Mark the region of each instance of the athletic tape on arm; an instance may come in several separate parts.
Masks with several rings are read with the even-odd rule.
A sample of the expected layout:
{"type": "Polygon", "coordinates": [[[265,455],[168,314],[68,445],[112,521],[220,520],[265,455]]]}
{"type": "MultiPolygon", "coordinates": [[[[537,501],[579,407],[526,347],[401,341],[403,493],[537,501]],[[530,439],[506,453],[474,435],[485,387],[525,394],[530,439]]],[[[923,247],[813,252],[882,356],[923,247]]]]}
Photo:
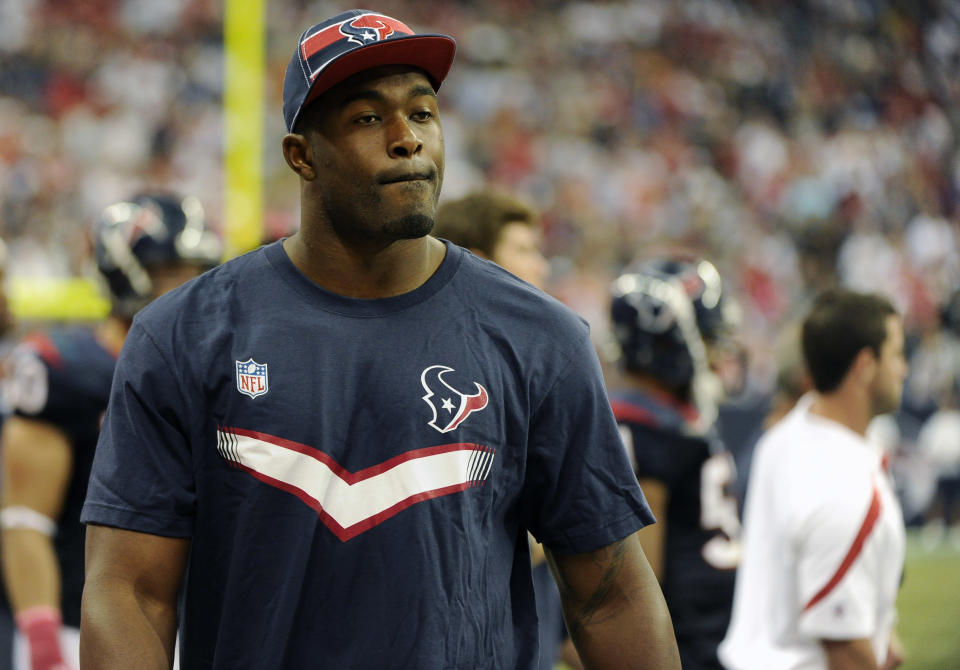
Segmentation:
{"type": "Polygon", "coordinates": [[[52,537],[56,533],[57,525],[53,519],[35,510],[25,506],[11,506],[0,510],[0,526],[4,529],[28,529],[36,531],[52,537]]]}

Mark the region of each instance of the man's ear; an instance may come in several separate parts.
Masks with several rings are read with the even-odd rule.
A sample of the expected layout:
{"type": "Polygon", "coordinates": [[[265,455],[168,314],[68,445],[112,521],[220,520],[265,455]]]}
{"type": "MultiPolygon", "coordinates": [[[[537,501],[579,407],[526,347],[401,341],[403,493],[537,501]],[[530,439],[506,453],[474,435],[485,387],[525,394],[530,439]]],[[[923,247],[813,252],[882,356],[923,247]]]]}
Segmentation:
{"type": "Polygon", "coordinates": [[[877,371],[878,363],[877,358],[873,350],[869,347],[864,347],[857,355],[852,366],[853,371],[861,381],[868,384],[872,383],[877,371]]]}
{"type": "Polygon", "coordinates": [[[304,135],[289,133],[282,138],[282,151],[288,166],[304,180],[311,181],[317,176],[313,166],[313,158],[310,144],[304,135]]]}

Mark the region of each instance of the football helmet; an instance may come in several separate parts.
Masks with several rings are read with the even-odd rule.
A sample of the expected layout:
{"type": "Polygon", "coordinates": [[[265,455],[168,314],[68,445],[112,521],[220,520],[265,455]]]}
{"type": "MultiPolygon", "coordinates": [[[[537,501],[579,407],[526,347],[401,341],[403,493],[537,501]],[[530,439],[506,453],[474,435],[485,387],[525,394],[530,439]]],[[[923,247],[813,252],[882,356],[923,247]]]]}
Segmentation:
{"type": "Polygon", "coordinates": [[[108,206],[96,220],[93,231],[95,260],[99,271],[104,279],[111,297],[114,314],[130,318],[155,296],[150,271],[154,267],[182,262],[193,263],[205,269],[219,264],[222,252],[222,242],[208,227],[204,210],[199,200],[192,195],[181,199],[167,194],[143,193],[108,206]]]}
{"type": "Polygon", "coordinates": [[[694,356],[705,357],[703,341],[697,327],[694,305],[681,282],[650,264],[644,264],[628,271],[615,280],[612,287],[611,316],[614,336],[619,346],[623,366],[629,371],[647,373],[673,389],[681,389],[688,386],[693,379],[695,368],[694,356]]]}
{"type": "Polygon", "coordinates": [[[647,373],[677,392],[689,388],[696,375],[708,375],[711,366],[706,344],[720,342],[729,337],[735,327],[736,319],[729,301],[725,298],[721,276],[713,264],[705,259],[666,257],[641,262],[629,269],[614,282],[612,287],[611,314],[614,335],[620,350],[622,363],[627,370],[647,373]]]}
{"type": "Polygon", "coordinates": [[[708,342],[715,342],[729,336],[735,328],[737,320],[733,312],[732,305],[725,294],[721,275],[713,264],[705,259],[669,257],[653,259],[645,262],[642,267],[648,271],[674,278],[678,281],[693,304],[697,326],[701,336],[708,342]]]}

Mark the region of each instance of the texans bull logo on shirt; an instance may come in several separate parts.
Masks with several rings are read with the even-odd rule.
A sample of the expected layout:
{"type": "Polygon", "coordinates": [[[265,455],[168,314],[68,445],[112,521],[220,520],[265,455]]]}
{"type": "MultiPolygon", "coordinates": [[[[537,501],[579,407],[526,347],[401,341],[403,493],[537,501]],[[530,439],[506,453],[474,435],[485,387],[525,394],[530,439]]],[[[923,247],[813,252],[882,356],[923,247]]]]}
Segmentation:
{"type": "MultiPolygon", "coordinates": [[[[225,460],[264,483],[294,495],[316,512],[325,525],[344,543],[417,503],[463,491],[483,484],[490,474],[496,450],[485,445],[457,442],[414,449],[392,457],[374,466],[351,472],[319,448],[266,433],[234,427],[217,426],[217,450],[225,460]]],[[[445,365],[432,365],[423,370],[420,381],[427,394],[423,397],[434,415],[427,425],[442,433],[450,432],[462,424],[471,414],[487,407],[490,396],[481,384],[474,382],[477,392],[471,395],[458,391],[444,381],[442,376],[455,370],[445,365]]],[[[267,392],[267,365],[250,359],[237,362],[237,389],[252,399],[267,392]]]]}
{"type": "Polygon", "coordinates": [[[444,381],[442,376],[455,370],[445,365],[434,365],[425,369],[421,375],[421,383],[426,393],[423,397],[433,412],[433,419],[427,424],[442,433],[449,432],[461,424],[471,413],[484,409],[489,401],[486,388],[474,381],[478,393],[470,395],[458,391],[444,381]]]}

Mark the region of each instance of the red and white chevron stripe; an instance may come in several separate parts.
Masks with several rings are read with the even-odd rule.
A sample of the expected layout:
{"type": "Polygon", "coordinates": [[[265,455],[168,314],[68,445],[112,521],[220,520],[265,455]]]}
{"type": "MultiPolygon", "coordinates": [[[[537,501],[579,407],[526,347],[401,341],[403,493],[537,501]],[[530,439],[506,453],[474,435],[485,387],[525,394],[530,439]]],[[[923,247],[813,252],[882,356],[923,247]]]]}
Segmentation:
{"type": "Polygon", "coordinates": [[[394,457],[377,465],[352,473],[342,467],[327,454],[310,446],[268,434],[236,428],[219,427],[218,432],[218,450],[224,458],[263,482],[295,495],[316,512],[327,527],[342,541],[347,541],[419,502],[459,492],[482,484],[488,477],[494,460],[495,450],[489,447],[468,443],[445,444],[413,450],[394,457]]]}

